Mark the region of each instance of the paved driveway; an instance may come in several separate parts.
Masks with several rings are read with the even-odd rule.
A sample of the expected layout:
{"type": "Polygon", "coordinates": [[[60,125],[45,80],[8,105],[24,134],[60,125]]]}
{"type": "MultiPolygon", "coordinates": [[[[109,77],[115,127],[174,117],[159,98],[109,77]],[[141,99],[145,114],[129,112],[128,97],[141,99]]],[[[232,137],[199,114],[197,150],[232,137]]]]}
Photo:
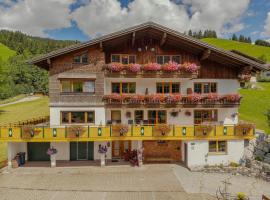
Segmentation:
{"type": "Polygon", "coordinates": [[[211,195],[197,193],[189,194],[184,190],[175,172],[175,165],[146,165],[140,168],[125,166],[114,166],[101,168],[99,167],[59,168],[21,168],[3,171],[0,175],[0,199],[18,199],[23,200],[42,199],[46,200],[61,199],[70,200],[68,199],[105,200],[144,200],[194,200],[210,200],[214,199],[211,195]]]}

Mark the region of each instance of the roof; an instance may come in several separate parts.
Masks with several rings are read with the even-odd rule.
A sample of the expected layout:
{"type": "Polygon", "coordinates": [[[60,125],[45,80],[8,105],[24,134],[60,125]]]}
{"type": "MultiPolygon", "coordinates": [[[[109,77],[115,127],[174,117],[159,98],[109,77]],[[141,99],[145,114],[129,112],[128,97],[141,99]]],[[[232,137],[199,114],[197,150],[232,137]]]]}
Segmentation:
{"type": "Polygon", "coordinates": [[[231,50],[231,52],[232,52],[239,55],[244,57],[255,61],[262,64],[267,64],[265,62],[261,60],[254,57],[248,55],[244,53],[237,50],[231,50]]]}
{"type": "Polygon", "coordinates": [[[224,50],[208,44],[199,40],[189,36],[161,25],[153,22],[147,22],[141,24],[109,34],[100,37],[89,41],[73,45],[57,50],[51,52],[40,56],[35,57],[32,59],[27,61],[28,64],[37,64],[45,61],[52,58],[68,53],[87,47],[98,44],[101,42],[103,42],[131,33],[148,28],[152,28],[163,32],[196,45],[206,49],[208,49],[216,53],[221,54],[226,57],[237,60],[243,64],[254,67],[258,70],[265,70],[265,66],[261,63],[250,58],[236,54],[236,53],[224,50]]]}

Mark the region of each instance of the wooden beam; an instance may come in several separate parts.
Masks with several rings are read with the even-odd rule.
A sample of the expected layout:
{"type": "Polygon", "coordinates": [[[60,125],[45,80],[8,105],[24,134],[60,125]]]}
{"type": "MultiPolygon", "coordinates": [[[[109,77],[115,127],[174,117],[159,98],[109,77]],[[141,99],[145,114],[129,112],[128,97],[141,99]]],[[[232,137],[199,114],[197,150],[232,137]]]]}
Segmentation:
{"type": "Polygon", "coordinates": [[[100,41],[99,46],[101,51],[103,51],[103,43],[101,42],[100,41]]]}
{"type": "Polygon", "coordinates": [[[133,48],[135,44],[136,32],[133,32],[132,35],[132,46],[133,48]]]}
{"type": "Polygon", "coordinates": [[[161,46],[163,46],[165,44],[167,36],[167,33],[165,31],[161,40],[160,45],[161,46]]]}
{"type": "Polygon", "coordinates": [[[200,61],[204,60],[208,58],[209,58],[210,54],[211,54],[211,50],[210,49],[206,49],[203,53],[201,57],[200,56],[200,61]]]}

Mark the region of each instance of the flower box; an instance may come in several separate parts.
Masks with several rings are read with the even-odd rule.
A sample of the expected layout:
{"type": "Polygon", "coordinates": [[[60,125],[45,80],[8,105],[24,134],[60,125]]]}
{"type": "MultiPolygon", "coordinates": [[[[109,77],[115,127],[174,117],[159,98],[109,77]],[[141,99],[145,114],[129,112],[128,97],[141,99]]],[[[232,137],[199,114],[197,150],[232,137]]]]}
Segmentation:
{"type": "Polygon", "coordinates": [[[190,63],[188,62],[183,64],[180,66],[180,70],[183,72],[190,73],[194,74],[192,73],[198,73],[199,69],[199,65],[198,67],[195,63],[190,63]]]}
{"type": "Polygon", "coordinates": [[[133,64],[129,64],[127,67],[127,70],[130,72],[137,73],[141,71],[142,66],[139,64],[133,63],[135,64],[131,63],[133,64]]]}
{"type": "Polygon", "coordinates": [[[123,70],[124,69],[124,65],[121,63],[110,63],[109,65],[108,63],[107,69],[111,71],[112,72],[119,72],[123,70]]]}
{"type": "Polygon", "coordinates": [[[169,63],[167,63],[162,66],[162,70],[166,72],[174,72],[178,71],[180,67],[179,68],[179,64],[175,62],[169,61],[169,63]]]}
{"type": "Polygon", "coordinates": [[[169,94],[171,95],[167,95],[165,98],[165,102],[169,104],[175,104],[179,103],[182,99],[182,98],[181,94],[169,94]]]}
{"type": "Polygon", "coordinates": [[[162,124],[154,126],[154,136],[158,137],[163,136],[169,136],[167,135],[171,132],[171,128],[170,125],[165,124],[162,124]]]}
{"type": "Polygon", "coordinates": [[[157,71],[161,70],[161,65],[160,65],[157,63],[147,63],[149,64],[145,64],[143,67],[143,70],[149,72],[157,72],[157,71]]]}

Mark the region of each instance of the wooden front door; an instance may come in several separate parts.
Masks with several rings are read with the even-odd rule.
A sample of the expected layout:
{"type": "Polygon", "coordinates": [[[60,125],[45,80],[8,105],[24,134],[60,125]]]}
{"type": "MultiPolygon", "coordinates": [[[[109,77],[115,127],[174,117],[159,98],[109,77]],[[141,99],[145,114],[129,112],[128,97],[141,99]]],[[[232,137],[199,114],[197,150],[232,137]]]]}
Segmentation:
{"type": "Polygon", "coordinates": [[[131,141],[113,141],[112,144],[112,157],[114,158],[118,158],[122,159],[124,155],[124,154],[126,151],[130,151],[131,149],[131,141]]]}

